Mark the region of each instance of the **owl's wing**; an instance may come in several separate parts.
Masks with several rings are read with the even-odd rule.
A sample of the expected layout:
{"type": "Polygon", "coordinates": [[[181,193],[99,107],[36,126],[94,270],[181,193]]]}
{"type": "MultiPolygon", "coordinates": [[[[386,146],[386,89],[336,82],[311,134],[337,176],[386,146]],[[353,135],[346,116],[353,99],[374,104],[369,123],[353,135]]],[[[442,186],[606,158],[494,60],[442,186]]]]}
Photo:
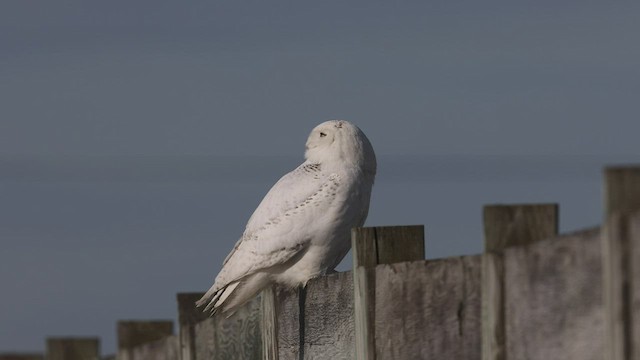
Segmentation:
{"type": "MultiPolygon", "coordinates": [[[[239,285],[257,280],[252,275],[279,265],[283,265],[304,253],[312,236],[313,229],[311,225],[316,221],[319,216],[329,210],[335,198],[335,191],[340,184],[340,177],[336,174],[324,173],[318,164],[304,163],[280,179],[267,194],[251,217],[243,235],[225,261],[222,269],[216,278],[215,283],[199,303],[209,302],[209,307],[218,308],[233,292],[240,293],[239,285]]],[[[242,292],[254,296],[247,288],[242,292]]]]}
{"type": "Polygon", "coordinates": [[[236,243],[234,247],[224,260],[223,265],[227,262],[246,237],[249,237],[256,232],[271,219],[278,217],[288,209],[295,206],[313,193],[326,178],[326,175],[322,173],[320,165],[305,162],[285,175],[276,182],[268,192],[258,206],[249,219],[242,237],[236,243]]]}

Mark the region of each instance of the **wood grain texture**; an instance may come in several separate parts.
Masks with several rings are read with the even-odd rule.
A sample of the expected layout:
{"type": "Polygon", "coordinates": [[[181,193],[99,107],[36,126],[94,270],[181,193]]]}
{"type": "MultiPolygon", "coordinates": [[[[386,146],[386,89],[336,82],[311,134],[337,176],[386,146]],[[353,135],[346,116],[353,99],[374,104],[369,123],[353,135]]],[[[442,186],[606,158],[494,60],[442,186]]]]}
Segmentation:
{"type": "Polygon", "coordinates": [[[178,293],[176,297],[178,306],[179,341],[180,344],[181,360],[195,360],[195,324],[208,318],[209,314],[196,307],[195,302],[205,294],[198,291],[198,293],[178,293]]]}
{"type": "Polygon", "coordinates": [[[627,360],[629,355],[629,337],[627,333],[629,324],[627,320],[629,316],[629,309],[628,298],[625,294],[629,286],[629,278],[627,273],[629,249],[625,233],[626,223],[626,216],[616,212],[607,217],[601,235],[602,249],[603,281],[605,321],[604,325],[606,338],[606,358],[613,360],[627,360]]]}
{"type": "Polygon", "coordinates": [[[374,269],[378,262],[376,234],[375,228],[369,227],[364,228],[356,228],[352,229],[352,245],[353,267],[352,273],[354,277],[353,283],[354,289],[354,319],[355,341],[355,359],[360,360],[375,360],[375,331],[374,322],[375,274],[374,269]]]}
{"type": "Polygon", "coordinates": [[[203,312],[202,309],[195,306],[195,302],[201,298],[205,294],[202,292],[194,292],[192,293],[178,293],[176,297],[178,309],[178,321],[179,325],[191,325],[199,322],[209,318],[209,312],[203,312]]]}
{"type": "Polygon", "coordinates": [[[354,329],[353,306],[353,277],[350,271],[333,274],[310,280],[306,288],[306,296],[304,314],[304,359],[353,359],[354,329]]]}
{"type": "Polygon", "coordinates": [[[264,360],[279,360],[278,347],[278,329],[277,316],[278,312],[275,295],[275,286],[271,286],[262,291],[261,296],[261,303],[260,307],[261,315],[261,330],[263,351],[262,351],[264,360]]]}
{"type": "Polygon", "coordinates": [[[227,318],[222,313],[198,323],[195,327],[195,351],[197,360],[214,359],[237,359],[241,360],[252,359],[262,359],[262,338],[260,332],[261,316],[260,309],[261,299],[258,295],[227,318]]]}
{"type": "Polygon", "coordinates": [[[424,259],[424,226],[420,225],[416,226],[398,226],[353,228],[352,233],[353,263],[355,267],[360,266],[371,267],[381,264],[388,264],[406,261],[420,260],[424,259]]]}
{"type": "Polygon", "coordinates": [[[602,236],[604,279],[604,284],[606,343],[606,358],[613,360],[623,360],[640,358],[640,349],[634,353],[633,345],[635,341],[633,331],[634,316],[632,286],[636,281],[632,262],[634,245],[629,235],[630,216],[635,212],[640,210],[640,166],[633,167],[612,167],[605,169],[605,206],[604,219],[605,223],[602,236]]]}
{"type": "Polygon", "coordinates": [[[482,262],[482,317],[483,321],[482,334],[482,360],[505,360],[505,315],[504,292],[506,287],[502,251],[510,246],[521,246],[555,236],[558,230],[558,204],[520,204],[518,205],[490,205],[484,207],[483,212],[485,243],[485,251],[482,262]]]}
{"type": "Polygon", "coordinates": [[[262,339],[260,331],[261,315],[260,311],[261,297],[257,296],[239,309],[230,318],[218,317],[216,338],[217,342],[216,359],[258,360],[262,359],[262,339]]]}
{"type": "Polygon", "coordinates": [[[173,334],[173,320],[135,321],[123,320],[117,322],[118,346],[119,349],[129,349],[142,344],[158,340],[173,334]]]}
{"type": "Polygon", "coordinates": [[[362,227],[360,228],[353,228],[351,233],[352,247],[353,265],[354,269],[359,266],[368,267],[375,267],[377,264],[377,245],[375,228],[371,227],[362,227]]]}
{"type": "Polygon", "coordinates": [[[481,352],[481,328],[480,311],[481,301],[480,284],[481,256],[469,256],[437,260],[409,262],[377,266],[376,271],[375,317],[376,355],[377,359],[448,359],[452,360],[479,359],[481,352]]]}
{"type": "Polygon", "coordinates": [[[408,261],[415,261],[425,259],[424,226],[419,225],[415,226],[396,226],[374,227],[377,250],[377,264],[390,264],[408,261]]]}
{"type": "Polygon", "coordinates": [[[355,359],[374,360],[376,355],[375,346],[376,339],[374,330],[376,278],[374,268],[380,264],[390,264],[399,262],[420,260],[424,259],[425,254],[424,241],[424,226],[401,226],[356,228],[352,229],[353,277],[354,301],[355,341],[355,359]]]}
{"type": "Polygon", "coordinates": [[[295,360],[299,359],[300,347],[300,289],[286,289],[281,287],[277,287],[275,292],[276,296],[277,321],[278,337],[278,356],[279,360],[295,360]]]}
{"type": "Polygon", "coordinates": [[[269,310],[262,316],[268,318],[262,326],[277,330],[277,358],[281,360],[316,359],[351,359],[353,355],[353,282],[351,272],[333,274],[310,280],[305,288],[299,288],[290,290],[280,287],[274,287],[274,294],[275,306],[268,304],[266,308],[275,310],[269,310]],[[273,311],[277,312],[275,316],[268,313],[273,311]],[[269,324],[275,320],[276,326],[269,324]]]}
{"type": "Polygon", "coordinates": [[[632,166],[624,167],[609,167],[605,169],[605,217],[614,213],[629,214],[634,212],[640,210],[640,166],[632,166]]]}
{"type": "Polygon", "coordinates": [[[142,344],[132,348],[130,352],[131,356],[131,360],[180,360],[179,345],[179,336],[171,335],[159,340],[142,344]]]}
{"type": "Polygon", "coordinates": [[[354,342],[355,348],[355,358],[359,360],[371,360],[375,359],[375,267],[358,266],[353,269],[354,278],[353,282],[354,292],[354,322],[355,338],[354,342]]]}
{"type": "Polygon", "coordinates": [[[208,318],[200,322],[195,325],[195,351],[196,359],[204,360],[205,359],[215,359],[216,325],[216,319],[212,318],[208,318]]]}
{"type": "Polygon", "coordinates": [[[123,321],[117,322],[118,348],[117,360],[132,360],[133,356],[132,349],[143,344],[156,341],[173,334],[173,321],[169,320],[139,321],[123,321]]]}
{"type": "Polygon", "coordinates": [[[98,359],[100,352],[100,342],[98,338],[47,338],[46,345],[46,360],[77,360],[98,359]]]}
{"type": "Polygon", "coordinates": [[[488,252],[482,255],[482,310],[482,360],[501,360],[505,359],[505,338],[504,309],[505,305],[504,300],[504,265],[503,254],[498,252],[488,252]]]}
{"type": "Polygon", "coordinates": [[[533,242],[555,236],[558,232],[558,204],[523,204],[521,205],[490,205],[484,207],[483,216],[485,237],[485,252],[497,251],[501,251],[510,246],[523,245],[529,244],[533,242]]]}
{"type": "Polygon", "coordinates": [[[544,360],[553,359],[600,360],[604,359],[604,336],[602,298],[602,269],[600,239],[600,230],[596,228],[541,241],[526,246],[510,247],[504,251],[506,320],[506,359],[544,360]]]}

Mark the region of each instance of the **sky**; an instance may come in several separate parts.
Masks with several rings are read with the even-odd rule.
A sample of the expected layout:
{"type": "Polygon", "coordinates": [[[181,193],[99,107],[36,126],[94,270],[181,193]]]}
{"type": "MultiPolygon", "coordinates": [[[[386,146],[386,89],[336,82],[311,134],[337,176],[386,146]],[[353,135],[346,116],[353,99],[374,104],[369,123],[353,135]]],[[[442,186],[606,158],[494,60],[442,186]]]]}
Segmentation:
{"type": "MultiPolygon", "coordinates": [[[[177,291],[206,291],[258,202],[278,178],[302,162],[306,137],[314,126],[328,119],[346,119],[358,125],[370,139],[378,157],[378,171],[367,226],[425,224],[428,258],[474,254],[482,252],[482,205],[496,203],[557,202],[561,208],[561,231],[570,231],[599,224],[602,211],[602,167],[607,165],[639,162],[640,35],[639,2],[409,1],[405,2],[283,1],[39,1],[3,0],[0,9],[0,351],[43,351],[46,336],[100,336],[103,354],[115,352],[115,322],[120,319],[175,319],[177,291]]],[[[348,258],[338,269],[349,269],[348,258]]]]}

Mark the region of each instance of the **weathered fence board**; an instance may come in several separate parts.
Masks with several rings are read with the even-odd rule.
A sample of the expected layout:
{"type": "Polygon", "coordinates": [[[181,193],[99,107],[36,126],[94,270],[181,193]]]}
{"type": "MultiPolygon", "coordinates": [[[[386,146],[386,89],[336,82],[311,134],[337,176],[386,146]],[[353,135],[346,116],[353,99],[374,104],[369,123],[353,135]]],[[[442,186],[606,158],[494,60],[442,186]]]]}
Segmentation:
{"type": "Polygon", "coordinates": [[[504,253],[505,276],[506,353],[506,359],[522,359],[541,360],[554,359],[603,360],[604,342],[602,299],[602,289],[600,232],[598,228],[545,240],[525,246],[507,248],[504,253]]]}
{"type": "Polygon", "coordinates": [[[276,291],[275,286],[270,286],[263,290],[260,295],[261,301],[260,307],[261,317],[262,354],[264,360],[278,360],[279,356],[278,341],[278,334],[276,300],[276,291]]]}
{"type": "Polygon", "coordinates": [[[375,317],[376,355],[377,359],[478,359],[481,351],[481,322],[480,315],[481,297],[480,282],[481,260],[480,256],[467,256],[436,260],[409,262],[378,266],[376,270],[375,317]]]}
{"type": "Polygon", "coordinates": [[[300,349],[300,292],[305,291],[301,288],[291,289],[287,289],[280,287],[274,287],[275,298],[274,309],[268,310],[275,314],[274,318],[276,322],[275,326],[269,324],[269,327],[275,328],[277,341],[277,353],[275,359],[284,360],[297,360],[300,349]]]}
{"type": "Polygon", "coordinates": [[[627,360],[640,358],[640,348],[633,349],[633,343],[639,342],[640,333],[633,334],[632,330],[636,321],[640,321],[640,313],[633,308],[633,291],[632,286],[637,280],[638,275],[634,271],[632,260],[635,247],[640,247],[640,239],[630,238],[630,217],[635,212],[640,211],[640,166],[634,167],[613,167],[605,169],[604,177],[605,199],[604,225],[602,235],[603,259],[603,271],[605,311],[606,358],[612,360],[627,360]]]}
{"type": "Polygon", "coordinates": [[[421,260],[425,257],[424,238],[424,226],[392,226],[388,227],[356,228],[352,230],[353,273],[355,337],[355,359],[372,360],[376,357],[375,312],[375,294],[376,288],[375,267],[380,264],[390,264],[399,262],[421,260]]]}
{"type": "Polygon", "coordinates": [[[484,207],[483,213],[483,217],[485,237],[485,251],[501,251],[508,247],[523,245],[527,245],[533,242],[552,237],[558,233],[558,204],[521,204],[519,205],[488,205],[484,207]]]}
{"type": "Polygon", "coordinates": [[[195,324],[195,347],[196,359],[257,359],[262,359],[262,337],[260,332],[261,314],[260,309],[261,299],[258,295],[227,318],[223,313],[195,324]]]}
{"type": "Polygon", "coordinates": [[[276,343],[277,351],[266,359],[353,359],[354,334],[353,315],[353,279],[350,271],[333,274],[310,280],[305,288],[289,290],[281,288],[275,288],[275,298],[278,304],[265,306],[263,301],[263,311],[271,314],[263,325],[263,332],[277,331],[272,337],[277,339],[276,343]],[[272,321],[277,321],[277,326],[273,325],[272,321]]]}
{"type": "Polygon", "coordinates": [[[354,331],[353,304],[353,277],[351,272],[342,272],[329,275],[309,281],[305,293],[306,297],[304,303],[304,333],[304,359],[353,359],[354,331]]]}
{"type": "Polygon", "coordinates": [[[617,212],[626,214],[630,214],[640,210],[640,166],[621,166],[619,167],[609,167],[605,169],[604,177],[605,197],[605,216],[617,212]]]}
{"type": "Polygon", "coordinates": [[[630,355],[628,331],[630,314],[628,300],[626,293],[629,287],[627,275],[629,250],[627,237],[624,231],[626,227],[626,219],[621,213],[613,213],[608,216],[603,227],[601,237],[603,253],[603,282],[605,317],[606,355],[606,359],[617,360],[630,360],[630,355]]]}
{"type": "Polygon", "coordinates": [[[98,338],[48,338],[46,342],[46,360],[77,360],[98,359],[100,352],[100,342],[98,338]]]}
{"type": "Polygon", "coordinates": [[[420,260],[424,259],[425,250],[424,241],[424,226],[420,225],[414,226],[396,226],[374,227],[354,228],[352,231],[352,246],[353,250],[354,266],[374,267],[380,264],[390,264],[399,262],[420,260]]]}
{"type": "Polygon", "coordinates": [[[213,318],[202,321],[195,325],[195,332],[196,336],[195,341],[195,349],[196,359],[214,359],[215,353],[215,345],[216,337],[215,333],[216,329],[216,325],[215,320],[213,318]]]}
{"type": "Polygon", "coordinates": [[[142,344],[132,348],[130,352],[130,360],[180,360],[179,343],[179,338],[174,335],[170,335],[158,340],[142,344]]]}
{"type": "Polygon", "coordinates": [[[133,360],[133,349],[144,344],[162,339],[173,334],[173,321],[169,320],[158,320],[154,321],[118,321],[117,327],[118,341],[118,352],[117,356],[118,360],[133,360]]]}
{"type": "Polygon", "coordinates": [[[485,206],[483,210],[484,234],[485,252],[482,257],[482,316],[483,320],[482,339],[482,360],[505,360],[505,323],[504,302],[505,276],[503,250],[509,247],[529,244],[556,235],[558,231],[558,204],[522,204],[520,205],[493,205],[485,206]]]}
{"type": "Polygon", "coordinates": [[[195,302],[202,297],[204,293],[177,293],[178,313],[179,337],[181,360],[195,360],[195,324],[208,318],[209,316],[208,312],[203,312],[201,308],[196,308],[195,302]]]}

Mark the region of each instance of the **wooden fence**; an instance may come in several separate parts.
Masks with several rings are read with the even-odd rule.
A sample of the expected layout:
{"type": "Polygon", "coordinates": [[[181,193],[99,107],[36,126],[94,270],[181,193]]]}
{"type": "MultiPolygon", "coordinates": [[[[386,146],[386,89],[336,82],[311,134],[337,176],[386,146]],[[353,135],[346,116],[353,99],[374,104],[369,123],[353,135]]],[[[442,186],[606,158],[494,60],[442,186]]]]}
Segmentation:
{"type": "MultiPolygon", "coordinates": [[[[275,359],[478,359],[489,360],[540,359],[621,360],[640,359],[640,167],[606,168],[605,176],[604,226],[558,235],[558,206],[554,204],[492,205],[484,207],[485,252],[481,255],[424,260],[424,230],[422,226],[359,228],[352,232],[353,271],[333,274],[312,280],[303,288],[288,290],[277,287],[267,289],[229,318],[219,316],[208,318],[193,306],[200,293],[178,294],[178,335],[174,335],[172,321],[119,321],[118,326],[118,355],[102,359],[134,360],[275,359]]],[[[51,339],[47,340],[47,360],[99,359],[98,339],[51,339]]],[[[0,360],[44,359],[42,354],[6,354],[0,360]]]]}

